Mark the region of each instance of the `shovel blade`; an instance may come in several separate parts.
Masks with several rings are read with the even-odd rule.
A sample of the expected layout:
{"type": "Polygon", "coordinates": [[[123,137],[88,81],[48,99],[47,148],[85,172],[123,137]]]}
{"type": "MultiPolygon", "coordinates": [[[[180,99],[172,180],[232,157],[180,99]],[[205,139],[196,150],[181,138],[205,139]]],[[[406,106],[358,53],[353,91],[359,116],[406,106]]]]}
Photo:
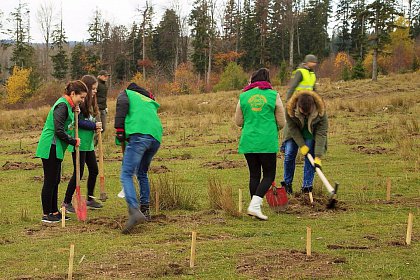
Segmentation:
{"type": "Polygon", "coordinates": [[[74,199],[76,215],[78,220],[81,221],[85,221],[87,218],[87,209],[86,200],[81,194],[80,190],[80,186],[76,186],[76,191],[74,199]]]}

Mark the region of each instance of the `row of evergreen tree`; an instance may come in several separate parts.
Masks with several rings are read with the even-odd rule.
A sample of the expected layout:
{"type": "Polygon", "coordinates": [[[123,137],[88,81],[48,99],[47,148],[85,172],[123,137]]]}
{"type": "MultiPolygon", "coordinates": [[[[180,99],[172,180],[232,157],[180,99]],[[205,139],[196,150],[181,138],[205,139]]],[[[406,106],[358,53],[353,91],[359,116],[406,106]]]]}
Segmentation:
{"type": "Polygon", "coordinates": [[[188,17],[181,17],[177,7],[165,11],[159,23],[153,27],[152,20],[155,14],[152,6],[148,0],[140,11],[140,20],[129,27],[121,25],[111,25],[101,14],[100,10],[95,11],[92,21],[87,28],[90,36],[86,42],[81,42],[69,48],[62,18],[58,24],[52,25],[52,8],[44,3],[38,12],[38,19],[42,29],[45,42],[45,49],[41,58],[36,57],[34,47],[31,43],[28,22],[29,12],[26,4],[20,2],[10,16],[10,27],[0,26],[6,32],[10,35],[11,40],[2,42],[3,48],[12,47],[11,64],[2,66],[9,69],[16,65],[25,68],[33,68],[32,73],[38,73],[38,78],[46,80],[50,75],[57,79],[77,78],[87,73],[95,74],[101,69],[108,69],[118,81],[130,78],[137,72],[141,72],[143,76],[154,75],[172,79],[177,68],[181,63],[192,62],[195,70],[206,82],[210,82],[212,72],[221,70],[230,61],[235,61],[247,71],[263,66],[267,67],[278,66],[284,61],[289,67],[293,67],[308,53],[314,53],[321,59],[340,51],[348,52],[355,60],[362,60],[369,51],[373,52],[373,69],[375,73],[375,59],[389,40],[389,33],[396,28],[409,28],[411,39],[420,37],[420,0],[409,0],[405,6],[403,1],[391,0],[338,0],[333,14],[332,0],[227,0],[223,12],[223,16],[219,16],[219,3],[214,0],[196,0],[188,17]],[[405,16],[408,20],[408,26],[395,26],[397,16],[405,16]]]}

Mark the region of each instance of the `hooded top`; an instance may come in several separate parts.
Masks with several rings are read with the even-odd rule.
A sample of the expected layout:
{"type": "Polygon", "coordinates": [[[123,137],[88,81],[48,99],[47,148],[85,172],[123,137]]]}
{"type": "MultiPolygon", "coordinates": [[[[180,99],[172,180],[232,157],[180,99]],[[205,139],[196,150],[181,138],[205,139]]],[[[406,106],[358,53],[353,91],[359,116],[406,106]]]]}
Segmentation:
{"type": "Polygon", "coordinates": [[[293,94],[286,106],[286,120],[287,124],[284,130],[284,141],[288,140],[292,138],[299,147],[305,145],[304,138],[302,132],[304,128],[304,115],[300,113],[297,106],[298,96],[305,94],[310,94],[314,99],[315,103],[315,107],[310,115],[309,115],[307,120],[308,130],[314,137],[315,141],[315,156],[320,157],[325,153],[327,145],[328,119],[325,108],[325,104],[321,96],[313,91],[298,91],[293,94]]]}

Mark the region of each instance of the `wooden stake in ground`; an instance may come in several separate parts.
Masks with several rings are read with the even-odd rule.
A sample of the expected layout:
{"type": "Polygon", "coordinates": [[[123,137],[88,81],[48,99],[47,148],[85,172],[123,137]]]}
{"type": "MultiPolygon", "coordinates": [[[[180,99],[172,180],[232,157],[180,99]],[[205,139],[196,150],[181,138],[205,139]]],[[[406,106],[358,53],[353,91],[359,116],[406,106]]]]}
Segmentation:
{"type": "Polygon", "coordinates": [[[306,229],[306,252],[307,256],[311,256],[311,229],[312,228],[308,227],[306,229]]]}
{"type": "Polygon", "coordinates": [[[386,183],[387,187],[386,194],[386,201],[390,201],[391,197],[391,180],[388,176],[386,183]]]}
{"type": "Polygon", "coordinates": [[[238,203],[238,209],[239,213],[242,213],[243,203],[242,193],[242,189],[239,189],[238,196],[239,194],[238,203]]]}
{"type": "Polygon", "coordinates": [[[309,192],[309,196],[310,202],[312,205],[314,201],[313,199],[313,195],[312,192],[309,192]]]}
{"type": "Polygon", "coordinates": [[[193,268],[195,264],[196,247],[196,239],[197,233],[196,231],[192,231],[192,236],[191,249],[190,264],[190,268],[193,268]]]}
{"type": "Polygon", "coordinates": [[[155,196],[155,209],[156,215],[158,215],[160,210],[159,199],[159,193],[160,192],[156,191],[155,196]]]}
{"type": "Polygon", "coordinates": [[[69,265],[68,272],[68,280],[71,280],[72,279],[73,269],[74,251],[74,244],[71,244],[70,247],[69,265]]]}
{"type": "Polygon", "coordinates": [[[409,245],[411,244],[412,231],[413,223],[413,214],[411,213],[409,213],[408,220],[407,229],[406,240],[406,244],[409,245]]]}
{"type": "Polygon", "coordinates": [[[66,227],[65,226],[65,221],[66,209],[64,205],[61,209],[62,217],[62,228],[66,227]]]}
{"type": "Polygon", "coordinates": [[[105,191],[105,185],[104,170],[104,166],[103,159],[104,161],[103,151],[102,138],[102,134],[100,130],[97,133],[98,137],[98,141],[99,161],[99,169],[100,189],[100,200],[102,201],[106,201],[108,197],[105,191]]]}

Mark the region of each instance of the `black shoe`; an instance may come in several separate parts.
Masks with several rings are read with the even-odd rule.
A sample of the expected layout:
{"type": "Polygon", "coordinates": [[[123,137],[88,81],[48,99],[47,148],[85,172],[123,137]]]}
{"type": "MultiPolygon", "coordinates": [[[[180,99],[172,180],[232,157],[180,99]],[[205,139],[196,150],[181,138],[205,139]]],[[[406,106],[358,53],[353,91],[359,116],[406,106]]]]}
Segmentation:
{"type": "Polygon", "coordinates": [[[312,186],[310,187],[303,187],[302,189],[302,193],[307,193],[312,192],[312,188],[313,190],[312,186]]]}
{"type": "Polygon", "coordinates": [[[285,189],[288,195],[289,193],[289,195],[293,194],[292,184],[287,184],[283,181],[282,180],[281,184],[285,189]]]}
{"type": "Polygon", "coordinates": [[[128,220],[123,230],[122,231],[123,234],[127,234],[128,233],[138,224],[146,221],[146,218],[142,212],[137,208],[135,208],[129,207],[129,215],[128,220]]]}
{"type": "MultiPolygon", "coordinates": [[[[58,217],[61,222],[62,218],[62,213],[58,212],[58,214],[52,214],[57,217],[58,217]]],[[[65,220],[67,221],[72,219],[68,216],[66,215],[65,215],[65,220]]]]}
{"type": "Polygon", "coordinates": [[[42,219],[41,220],[42,222],[47,223],[56,223],[60,222],[61,218],[57,217],[57,215],[54,215],[51,213],[47,215],[43,215],[42,219]]]}
{"type": "Polygon", "coordinates": [[[144,215],[146,217],[146,221],[150,221],[151,219],[150,212],[150,208],[149,204],[145,204],[140,206],[140,210],[144,215]]]}
{"type": "Polygon", "coordinates": [[[86,203],[87,207],[89,207],[91,209],[99,209],[103,207],[102,204],[101,204],[93,199],[92,200],[88,200],[86,203]]]}

